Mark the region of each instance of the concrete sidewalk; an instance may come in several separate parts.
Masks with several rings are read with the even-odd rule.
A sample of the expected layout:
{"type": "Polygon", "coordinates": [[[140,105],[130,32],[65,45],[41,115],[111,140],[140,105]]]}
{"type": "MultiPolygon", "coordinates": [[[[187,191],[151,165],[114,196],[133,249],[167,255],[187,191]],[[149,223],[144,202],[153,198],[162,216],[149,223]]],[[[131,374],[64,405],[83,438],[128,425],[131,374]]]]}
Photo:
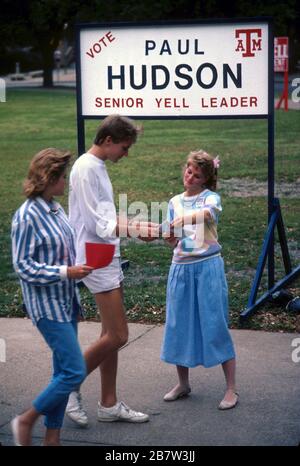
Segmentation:
{"type": "MultiPolygon", "coordinates": [[[[292,361],[292,352],[300,357],[291,343],[299,335],[242,330],[232,330],[237,352],[237,376],[240,404],[234,409],[222,412],[216,408],[224,393],[224,380],[221,367],[206,369],[199,367],[191,371],[192,394],[187,398],[166,404],[161,397],[176,383],[176,374],[173,366],[161,362],[159,357],[163,326],[130,324],[130,336],[128,344],[120,351],[118,382],[119,398],[134,408],[150,414],[150,422],[138,425],[125,423],[101,423],[96,421],[96,411],[99,392],[99,377],[97,370],[87,378],[82,388],[84,403],[91,423],[87,429],[79,429],[70,420],[65,419],[61,443],[68,445],[131,446],[197,446],[214,445],[253,446],[298,445],[300,440],[300,364],[292,361]]],[[[39,333],[27,319],[2,319],[0,321],[0,338],[6,342],[6,362],[0,362],[0,442],[4,445],[13,445],[9,422],[14,415],[26,409],[39,391],[46,385],[51,373],[51,354],[39,333]]],[[[84,350],[100,333],[100,323],[82,322],[79,326],[79,339],[84,350]]],[[[41,445],[44,429],[41,419],[34,429],[34,445],[41,445]]]]}

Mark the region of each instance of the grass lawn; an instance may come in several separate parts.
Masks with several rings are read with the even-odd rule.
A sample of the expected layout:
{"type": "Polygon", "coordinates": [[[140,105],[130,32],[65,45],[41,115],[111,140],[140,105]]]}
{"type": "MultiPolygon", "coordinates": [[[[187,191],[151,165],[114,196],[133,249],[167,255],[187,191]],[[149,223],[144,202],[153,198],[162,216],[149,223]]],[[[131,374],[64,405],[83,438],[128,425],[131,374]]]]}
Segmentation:
{"type": "MultiPolygon", "coordinates": [[[[223,210],[219,226],[219,235],[223,250],[230,293],[230,314],[232,327],[239,328],[239,313],[246,305],[266,229],[267,207],[265,186],[267,178],[267,122],[262,120],[152,121],[143,121],[144,132],[132,149],[128,158],[116,165],[108,164],[117,203],[119,194],[128,193],[128,202],[142,201],[150,207],[151,202],[168,201],[173,195],[182,191],[181,168],[188,151],[202,148],[213,154],[220,154],[221,166],[219,173],[223,210]],[[237,185],[240,192],[232,192],[237,185]]],[[[22,316],[20,288],[12,272],[10,246],[10,224],[13,213],[23,201],[22,184],[30,160],[34,154],[43,148],[51,146],[70,149],[76,154],[76,107],[74,90],[28,90],[8,90],[6,103],[0,104],[0,196],[1,200],[0,219],[0,316],[22,316]]],[[[129,321],[160,323],[164,322],[166,280],[172,253],[171,249],[159,240],[149,244],[127,240],[122,242],[122,257],[130,260],[130,266],[125,279],[125,299],[129,321]]],[[[299,264],[300,231],[299,227],[300,209],[300,150],[299,141],[300,111],[276,111],[276,182],[285,186],[285,195],[280,199],[294,267],[299,264]]],[[[300,315],[292,316],[280,308],[276,308],[268,304],[259,310],[246,324],[247,328],[277,331],[300,331],[300,315]]],[[[96,318],[94,300],[84,289],[81,296],[89,318],[96,318]]],[[[86,121],[87,149],[91,142],[97,125],[96,121],[86,121]]],[[[283,273],[278,244],[276,250],[276,279],[280,278],[283,273]]],[[[296,280],[290,288],[295,294],[300,294],[300,280],[296,280]]],[[[61,203],[66,206],[66,195],[61,203]]]]}

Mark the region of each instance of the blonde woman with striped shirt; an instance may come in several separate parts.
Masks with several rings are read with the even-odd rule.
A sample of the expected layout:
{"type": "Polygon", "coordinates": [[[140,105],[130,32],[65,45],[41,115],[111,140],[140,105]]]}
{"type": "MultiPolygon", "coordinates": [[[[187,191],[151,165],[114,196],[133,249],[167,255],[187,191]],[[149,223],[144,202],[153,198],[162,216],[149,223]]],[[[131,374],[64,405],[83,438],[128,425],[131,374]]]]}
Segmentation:
{"type": "Polygon", "coordinates": [[[73,231],[61,206],[53,198],[64,194],[67,167],[72,154],[48,147],[35,155],[31,162],[27,178],[24,183],[24,193],[27,199],[14,215],[12,223],[12,242],[13,266],[19,277],[26,310],[33,323],[38,329],[53,353],[53,376],[47,387],[34,399],[30,408],[12,420],[11,425],[15,444],[19,446],[31,445],[31,433],[34,425],[40,415],[44,415],[46,429],[44,445],[51,446],[60,445],[60,431],[69,394],[81,384],[86,375],[86,365],[77,338],[77,319],[81,311],[79,297],[75,280],[86,277],[93,269],[84,265],[75,265],[75,252],[73,231]]]}

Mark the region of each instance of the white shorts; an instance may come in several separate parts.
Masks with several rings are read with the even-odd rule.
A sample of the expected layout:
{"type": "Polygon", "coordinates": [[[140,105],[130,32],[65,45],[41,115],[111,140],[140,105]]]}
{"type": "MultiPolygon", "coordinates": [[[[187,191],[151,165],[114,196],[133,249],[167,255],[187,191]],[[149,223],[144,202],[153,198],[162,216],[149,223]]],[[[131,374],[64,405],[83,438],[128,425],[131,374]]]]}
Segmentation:
{"type": "Polygon", "coordinates": [[[94,271],[82,280],[85,285],[89,290],[90,292],[94,294],[109,291],[120,287],[124,277],[121,266],[121,261],[118,257],[113,259],[111,263],[106,267],[94,270],[94,271]]]}

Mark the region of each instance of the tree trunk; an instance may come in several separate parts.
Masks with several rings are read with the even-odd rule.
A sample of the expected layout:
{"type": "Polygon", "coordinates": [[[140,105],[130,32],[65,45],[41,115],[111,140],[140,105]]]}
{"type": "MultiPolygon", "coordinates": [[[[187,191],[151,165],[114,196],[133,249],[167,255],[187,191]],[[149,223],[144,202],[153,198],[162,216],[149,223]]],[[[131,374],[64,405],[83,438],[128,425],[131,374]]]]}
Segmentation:
{"type": "Polygon", "coordinates": [[[43,70],[43,87],[53,87],[53,73],[52,66],[44,65],[43,70]]]}
{"type": "Polygon", "coordinates": [[[44,43],[46,44],[41,44],[41,49],[43,57],[43,87],[53,87],[53,79],[54,57],[54,50],[56,49],[49,45],[49,43],[44,43]]]}

